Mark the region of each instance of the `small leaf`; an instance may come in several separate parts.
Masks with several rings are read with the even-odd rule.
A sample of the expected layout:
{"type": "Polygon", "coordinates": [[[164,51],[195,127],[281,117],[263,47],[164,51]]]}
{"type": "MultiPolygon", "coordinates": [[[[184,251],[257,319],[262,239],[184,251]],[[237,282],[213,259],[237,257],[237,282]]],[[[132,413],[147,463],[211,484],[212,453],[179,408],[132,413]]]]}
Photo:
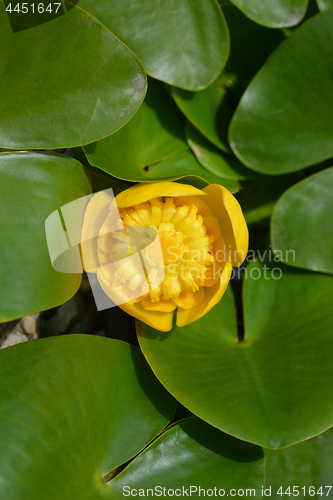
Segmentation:
{"type": "Polygon", "coordinates": [[[331,47],[333,43],[333,10],[331,9],[312,17],[294,32],[273,54],[252,81],[246,91],[233,118],[229,132],[231,146],[238,157],[243,163],[254,170],[269,174],[280,174],[298,170],[322,161],[333,156],[333,115],[331,111],[333,104],[333,61],[331,57],[331,47]]]}
{"type": "Polygon", "coordinates": [[[293,26],[299,23],[305,15],[308,3],[308,0],[276,0],[272,3],[271,0],[262,0],[259,5],[256,0],[231,0],[233,4],[243,11],[249,18],[258,23],[271,28],[280,28],[289,26],[293,26]]]}
{"type": "Polygon", "coordinates": [[[232,41],[230,56],[225,67],[215,81],[205,89],[198,92],[192,92],[180,89],[176,87],[171,87],[173,98],[180,109],[194,126],[210,141],[224,152],[231,151],[227,136],[228,127],[233,113],[240,98],[250,81],[271,53],[285,37],[280,30],[269,30],[251,21],[246,17],[235,7],[230,5],[223,8],[232,41]]]}
{"type": "Polygon", "coordinates": [[[333,166],[307,178],[286,191],[279,200],[273,212],[271,229],[273,249],[282,261],[292,266],[333,274],[333,239],[332,224],[333,202],[332,192],[333,178],[333,166]]]}
{"type": "Polygon", "coordinates": [[[244,166],[234,155],[223,153],[206,139],[191,123],[187,121],[186,126],[186,132],[188,143],[201,165],[215,175],[224,179],[237,180],[251,179],[257,175],[252,171],[244,166]]]}

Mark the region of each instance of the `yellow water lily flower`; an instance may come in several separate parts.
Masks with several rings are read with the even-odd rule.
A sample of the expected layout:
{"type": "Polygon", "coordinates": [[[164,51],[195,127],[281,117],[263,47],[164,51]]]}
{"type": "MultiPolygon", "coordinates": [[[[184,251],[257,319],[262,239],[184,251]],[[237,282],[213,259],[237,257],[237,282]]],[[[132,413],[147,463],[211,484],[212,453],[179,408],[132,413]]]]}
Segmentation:
{"type": "Polygon", "coordinates": [[[220,300],[228,284],[233,266],[239,266],[245,259],[248,248],[248,230],[240,207],[234,196],[222,185],[212,184],[201,190],[189,185],[173,182],[155,182],[138,184],[122,192],[113,199],[110,195],[103,191],[94,195],[86,208],[81,235],[81,246],[84,270],[95,273],[104,292],[125,311],[141,321],[161,331],[170,331],[176,310],[176,326],[184,326],[202,317],[220,300]],[[92,237],[98,233],[98,239],[92,237]]]}

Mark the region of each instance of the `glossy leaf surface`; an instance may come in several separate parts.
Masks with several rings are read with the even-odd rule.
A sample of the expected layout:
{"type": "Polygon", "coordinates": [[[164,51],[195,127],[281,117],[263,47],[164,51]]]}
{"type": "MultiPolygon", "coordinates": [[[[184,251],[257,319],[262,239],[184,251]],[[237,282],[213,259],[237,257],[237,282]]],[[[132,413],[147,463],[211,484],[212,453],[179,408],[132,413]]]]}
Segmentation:
{"type": "Polygon", "coordinates": [[[249,18],[258,23],[273,28],[280,28],[288,26],[293,26],[299,23],[305,15],[308,3],[308,0],[277,0],[273,2],[269,0],[263,0],[259,3],[255,0],[231,0],[233,4],[243,11],[249,18]]]}
{"type": "Polygon", "coordinates": [[[333,42],[333,10],[328,10],[313,17],[296,30],[275,52],[252,81],[246,91],[233,118],[229,132],[231,145],[235,153],[244,164],[257,171],[269,174],[279,174],[298,170],[326,159],[333,155],[332,135],[333,131],[333,117],[331,110],[333,103],[333,61],[331,57],[331,49],[333,42]]]}
{"type": "Polygon", "coordinates": [[[53,153],[21,153],[0,153],[0,197],[1,203],[0,220],[2,235],[1,241],[0,286],[1,291],[0,322],[17,318],[54,307],[66,301],[75,293],[81,281],[81,274],[65,274],[55,271],[52,267],[47,245],[45,230],[45,221],[51,213],[67,203],[89,194],[91,190],[88,178],[81,164],[74,159],[53,153]]]}
{"type": "Polygon", "coordinates": [[[223,10],[230,32],[232,42],[229,59],[226,66],[215,81],[205,89],[198,92],[192,92],[173,87],[171,90],[176,103],[189,120],[206,138],[223,151],[230,151],[227,135],[228,128],[232,115],[241,96],[252,78],[273,51],[285,37],[280,30],[269,30],[251,21],[234,6],[225,6],[223,10]]]}
{"type": "Polygon", "coordinates": [[[263,453],[261,449],[254,445],[240,441],[215,429],[197,418],[188,418],[172,426],[155,441],[114,479],[110,483],[110,490],[112,498],[119,499],[124,497],[123,491],[134,488],[138,491],[157,487],[173,490],[177,490],[174,494],[183,497],[190,492],[192,485],[191,498],[202,498],[203,491],[199,497],[199,486],[207,491],[217,489],[217,496],[220,489],[225,491],[225,496],[231,488],[244,489],[253,489],[252,495],[260,496],[264,473],[263,453]]]}
{"type": "Polygon", "coordinates": [[[125,2],[110,2],[106,0],[81,0],[80,5],[97,18],[129,47],[142,62],[148,74],[159,80],[184,88],[192,90],[199,90],[210,84],[217,76],[226,62],[229,51],[229,40],[227,27],[219,6],[214,0],[199,0],[195,2],[188,0],[177,2],[167,0],[157,3],[153,0],[132,0],[125,2]]]}
{"type": "Polygon", "coordinates": [[[97,140],[114,132],[125,124],[137,110],[143,100],[146,90],[145,73],[141,64],[131,51],[108,30],[93,17],[78,7],[73,8],[66,14],[49,22],[36,27],[15,33],[11,30],[2,0],[0,6],[0,30],[1,34],[0,57],[0,73],[7,76],[0,81],[0,146],[15,149],[52,149],[83,145],[97,140]]]}
{"type": "Polygon", "coordinates": [[[163,429],[173,416],[176,404],[153,375],[139,349],[117,340],[87,335],[67,335],[29,342],[5,349],[0,352],[0,369],[1,377],[0,400],[1,443],[0,468],[1,473],[0,494],[2,499],[21,500],[35,500],[42,495],[44,500],[80,499],[91,500],[104,497],[108,489],[102,478],[113,469],[137,454],[163,429]]]}
{"type": "Polygon", "coordinates": [[[277,451],[265,450],[265,483],[267,487],[271,486],[272,490],[271,498],[277,500],[282,497],[276,493],[281,486],[284,493],[290,485],[291,487],[291,492],[295,492],[296,497],[299,490],[299,496],[308,500],[312,498],[317,499],[332,496],[332,491],[331,487],[332,479],[333,434],[332,429],[316,437],[286,449],[277,451]],[[298,488],[292,486],[298,485],[298,488]]]}
{"type": "Polygon", "coordinates": [[[201,418],[220,429],[241,439],[272,448],[285,447],[318,434],[333,425],[333,397],[331,380],[333,375],[332,357],[333,351],[333,317],[331,305],[333,298],[333,277],[295,269],[272,261],[271,268],[257,262],[249,266],[244,288],[245,341],[237,342],[236,317],[233,299],[230,287],[219,303],[201,319],[183,328],[175,328],[165,335],[137,321],[137,333],[142,350],[157,377],[170,392],[185,406],[201,418]],[[282,275],[277,269],[281,265],[282,275]]]}
{"type": "Polygon", "coordinates": [[[332,224],[333,202],[332,192],[333,180],[333,166],[307,178],[286,191],[279,200],[274,210],[271,225],[273,249],[281,255],[281,260],[290,265],[321,272],[333,273],[333,237],[332,224]]]}

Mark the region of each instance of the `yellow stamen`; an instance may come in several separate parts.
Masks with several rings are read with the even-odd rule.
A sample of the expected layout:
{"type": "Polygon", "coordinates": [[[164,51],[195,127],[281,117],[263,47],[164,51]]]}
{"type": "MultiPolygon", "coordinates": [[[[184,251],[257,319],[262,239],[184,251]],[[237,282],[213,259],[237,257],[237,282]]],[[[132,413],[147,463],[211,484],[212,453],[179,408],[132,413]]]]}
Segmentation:
{"type": "Polygon", "coordinates": [[[105,229],[113,228],[112,234],[100,234],[98,241],[98,253],[101,264],[113,263],[114,268],[103,273],[113,279],[113,289],[132,303],[141,302],[143,308],[150,311],[163,311],[172,312],[177,306],[187,310],[199,304],[205,297],[204,287],[211,286],[213,277],[212,273],[215,262],[215,252],[220,246],[221,233],[218,222],[212,215],[206,204],[198,196],[161,199],[157,197],[139,205],[119,209],[120,219],[114,216],[105,221],[105,229]],[[157,231],[158,237],[153,241],[149,231],[157,231]],[[135,229],[141,226],[146,229],[135,229]],[[131,226],[136,226],[131,231],[131,226]]]}
{"type": "Polygon", "coordinates": [[[199,290],[193,293],[192,292],[184,291],[180,294],[179,298],[174,300],[177,306],[187,310],[198,305],[204,300],[205,294],[204,290],[205,289],[201,288],[199,290]]]}

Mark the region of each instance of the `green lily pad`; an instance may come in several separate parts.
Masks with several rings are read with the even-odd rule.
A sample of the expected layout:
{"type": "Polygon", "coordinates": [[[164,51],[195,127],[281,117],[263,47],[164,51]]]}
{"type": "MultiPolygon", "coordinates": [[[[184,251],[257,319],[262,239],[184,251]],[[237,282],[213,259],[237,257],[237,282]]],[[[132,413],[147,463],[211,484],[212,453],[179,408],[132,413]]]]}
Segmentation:
{"type": "Polygon", "coordinates": [[[279,28],[297,25],[302,19],[306,12],[308,4],[308,0],[276,0],[274,3],[269,0],[262,0],[259,5],[256,0],[231,0],[233,4],[243,11],[246,16],[258,23],[271,28],[279,28]]]}
{"type": "Polygon", "coordinates": [[[307,178],[292,187],[281,196],[273,212],[271,227],[272,241],[273,248],[282,261],[292,266],[333,274],[333,238],[332,223],[333,203],[332,191],[333,181],[333,166],[307,178]]]}
{"type": "Polygon", "coordinates": [[[183,117],[164,87],[162,83],[149,78],[149,88],[145,100],[137,113],[124,127],[114,134],[95,143],[84,146],[83,150],[91,164],[115,176],[128,180],[140,180],[145,177],[145,169],[148,165],[159,162],[164,159],[188,148],[184,132],[183,117]]]}
{"type": "Polygon", "coordinates": [[[217,496],[229,495],[229,491],[235,489],[235,497],[240,498],[243,490],[248,490],[248,496],[261,496],[261,488],[263,484],[264,474],[263,452],[260,448],[252,444],[243,442],[221,432],[196,418],[188,418],[173,425],[136,458],[118,475],[109,483],[111,496],[116,499],[121,498],[134,488],[133,495],[146,492],[149,487],[158,494],[160,488],[163,496],[163,487],[166,494],[184,497],[191,493],[191,498],[202,498],[204,489],[207,495],[214,495],[214,487],[217,496]],[[199,484],[202,490],[199,495],[199,484]]]}
{"type": "Polygon", "coordinates": [[[271,30],[263,27],[251,21],[234,6],[225,6],[223,10],[230,32],[232,43],[230,55],[226,66],[215,81],[205,89],[198,92],[191,92],[174,87],[170,87],[175,102],[191,123],[212,143],[223,151],[228,152],[230,148],[227,136],[228,127],[233,113],[240,98],[250,81],[266,60],[271,53],[285,38],[280,30],[271,30]]]}
{"type": "Polygon", "coordinates": [[[314,498],[318,499],[332,496],[332,467],[333,445],[333,431],[332,429],[314,438],[283,450],[274,451],[270,450],[265,450],[265,480],[266,488],[271,486],[271,493],[270,498],[276,500],[281,499],[281,495],[277,494],[279,490],[284,493],[290,487],[291,494],[309,500],[314,498]]]}
{"type": "Polygon", "coordinates": [[[0,305],[0,322],[7,321],[57,306],[71,298],[81,283],[81,274],[65,274],[55,271],[52,267],[47,245],[45,230],[45,221],[51,213],[66,204],[91,192],[91,186],[82,165],[74,159],[53,153],[19,152],[21,153],[0,153],[0,200],[3,208],[0,212],[0,224],[2,229],[0,272],[0,293],[2,298],[0,305]]]}
{"type": "Polygon", "coordinates": [[[286,447],[316,435],[331,427],[333,423],[333,400],[332,395],[333,315],[331,306],[333,298],[333,277],[297,269],[273,261],[269,264],[256,262],[248,267],[243,293],[245,324],[245,340],[241,342],[237,340],[236,314],[230,286],[220,302],[204,317],[187,326],[163,333],[137,321],[138,339],[143,352],[158,379],[182,404],[205,421],[225,432],[244,440],[270,448],[286,447]]]}
{"type": "Polygon", "coordinates": [[[246,91],[233,118],[229,132],[230,143],[235,153],[243,163],[254,170],[269,174],[280,174],[298,170],[322,161],[333,156],[333,117],[331,110],[333,103],[333,61],[331,57],[331,47],[333,43],[333,10],[330,9],[312,17],[299,28],[283,43],[277,49],[252,81],[246,91]]]}
{"type": "Polygon", "coordinates": [[[128,121],[140,106],[146,91],[145,72],[140,62],[130,50],[97,20],[79,7],[72,8],[68,13],[39,26],[14,33],[11,30],[5,10],[4,2],[0,2],[0,30],[1,34],[0,57],[0,73],[7,76],[0,81],[0,146],[13,149],[54,149],[82,145],[95,141],[116,131],[128,121]]]}
{"type": "Polygon", "coordinates": [[[254,172],[247,168],[233,155],[223,153],[206,139],[191,123],[187,121],[186,126],[186,132],[188,143],[201,165],[213,174],[225,179],[238,180],[250,179],[257,176],[254,172]]]}
{"type": "Polygon", "coordinates": [[[209,85],[217,76],[226,62],[229,51],[229,38],[227,26],[220,8],[215,0],[184,0],[177,2],[166,0],[157,4],[155,0],[130,0],[126,2],[110,2],[106,0],[80,0],[80,5],[98,19],[132,50],[142,62],[148,74],[157,79],[190,90],[199,90],[209,85]]]}
{"type": "Polygon", "coordinates": [[[35,500],[42,496],[43,500],[66,499],[94,500],[103,497],[109,489],[102,478],[111,471],[137,454],[169,423],[175,411],[176,403],[155,378],[138,348],[117,340],[87,335],[67,335],[33,341],[7,348],[0,352],[0,420],[1,430],[0,443],[2,452],[0,456],[0,498],[15,500],[35,500]]]}

